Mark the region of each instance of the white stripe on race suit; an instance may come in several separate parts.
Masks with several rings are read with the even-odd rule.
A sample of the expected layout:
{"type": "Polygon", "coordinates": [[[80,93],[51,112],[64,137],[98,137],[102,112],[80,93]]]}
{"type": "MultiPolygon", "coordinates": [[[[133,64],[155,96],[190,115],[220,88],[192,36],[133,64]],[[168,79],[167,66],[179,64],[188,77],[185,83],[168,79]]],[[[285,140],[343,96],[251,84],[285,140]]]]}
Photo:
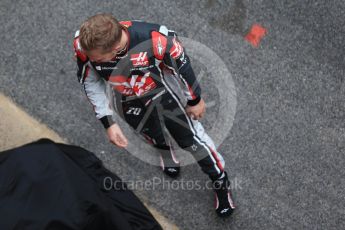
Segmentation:
{"type": "Polygon", "coordinates": [[[218,209],[219,205],[219,202],[217,194],[215,192],[215,196],[216,202],[215,209],[218,209]]]}
{"type": "Polygon", "coordinates": [[[201,123],[197,120],[195,120],[191,119],[191,120],[199,138],[203,141],[211,148],[218,158],[222,166],[223,169],[225,165],[225,163],[224,159],[222,156],[217,150],[215,145],[213,141],[208,135],[205,131],[204,128],[201,123]]]}
{"type": "Polygon", "coordinates": [[[165,169],[164,160],[163,162],[163,158],[160,154],[160,165],[163,171],[165,169]]]}
{"type": "Polygon", "coordinates": [[[174,147],[173,147],[171,142],[169,139],[170,153],[171,154],[173,161],[177,164],[181,163],[177,160],[177,159],[175,155],[174,147]]]}
{"type": "Polygon", "coordinates": [[[169,66],[165,66],[169,69],[172,70],[174,74],[173,75],[176,80],[182,83],[179,84],[182,84],[184,86],[182,90],[185,96],[188,100],[192,100],[193,99],[192,96],[191,92],[189,91],[189,87],[187,82],[179,75],[181,74],[176,73],[175,69],[169,66]],[[175,76],[179,76],[178,78],[175,76]]]}
{"type": "Polygon", "coordinates": [[[83,66],[83,67],[80,79],[80,83],[84,83],[83,82],[85,78],[84,76],[86,68],[88,63],[85,63],[83,66]]]}
{"type": "Polygon", "coordinates": [[[231,197],[230,193],[228,191],[228,200],[231,207],[233,210],[235,207],[235,206],[231,197]]]}
{"type": "MultiPolygon", "coordinates": [[[[189,117],[186,113],[184,108],[180,103],[180,101],[179,101],[166,83],[164,79],[163,74],[159,68],[158,69],[160,73],[161,77],[161,79],[163,84],[170,93],[171,95],[175,100],[183,112],[185,116],[191,131],[192,131],[194,140],[196,140],[199,144],[205,148],[209,156],[213,162],[214,164],[214,166],[218,173],[219,175],[221,172],[221,171],[218,166],[216,160],[212,154],[210,149],[209,148],[205,143],[205,142],[199,139],[200,137],[197,136],[197,133],[194,128],[190,118],[189,117]]],[[[157,60],[155,61],[157,62],[157,60]]],[[[157,64],[159,63],[155,63],[157,64]]]]}

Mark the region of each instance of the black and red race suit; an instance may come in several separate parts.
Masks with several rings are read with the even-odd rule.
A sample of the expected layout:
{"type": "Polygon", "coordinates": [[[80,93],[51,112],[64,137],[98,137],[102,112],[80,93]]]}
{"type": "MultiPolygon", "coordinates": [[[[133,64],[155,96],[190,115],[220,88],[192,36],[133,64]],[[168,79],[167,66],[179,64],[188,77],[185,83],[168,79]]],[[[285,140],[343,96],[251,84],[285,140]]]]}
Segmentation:
{"type": "Polygon", "coordinates": [[[129,37],[126,50],[112,61],[99,63],[90,61],[81,48],[79,41],[79,31],[76,32],[74,42],[75,54],[77,58],[78,68],[77,76],[84,89],[87,96],[94,108],[97,117],[106,129],[114,123],[113,116],[114,109],[119,113],[121,117],[139,133],[150,139],[154,146],[164,149],[168,144],[167,137],[162,133],[165,127],[180,147],[191,152],[198,161],[203,171],[209,175],[211,179],[218,178],[224,169],[224,161],[221,155],[217,152],[212,140],[207,135],[199,122],[188,117],[185,111],[185,105],[193,106],[199,103],[201,90],[191,66],[190,60],[185,51],[175,32],[162,25],[155,24],[138,21],[124,21],[120,23],[129,37]],[[110,100],[106,90],[107,82],[111,87],[114,100],[110,100]]]}

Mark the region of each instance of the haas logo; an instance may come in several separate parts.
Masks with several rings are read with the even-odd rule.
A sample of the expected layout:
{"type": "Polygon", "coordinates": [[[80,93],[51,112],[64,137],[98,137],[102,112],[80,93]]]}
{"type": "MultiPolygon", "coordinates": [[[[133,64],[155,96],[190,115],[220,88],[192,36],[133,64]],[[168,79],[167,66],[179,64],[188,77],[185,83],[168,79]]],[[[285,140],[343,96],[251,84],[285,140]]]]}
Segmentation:
{"type": "Polygon", "coordinates": [[[131,59],[129,60],[131,60],[134,67],[143,66],[147,66],[149,65],[149,61],[147,56],[147,52],[141,52],[138,54],[131,54],[131,59]]]}
{"type": "Polygon", "coordinates": [[[150,75],[149,71],[148,73],[147,72],[144,76],[138,75],[132,75],[131,77],[119,76],[111,76],[109,79],[109,84],[117,91],[126,96],[130,96],[135,95],[140,96],[156,88],[156,84],[150,75]]]}

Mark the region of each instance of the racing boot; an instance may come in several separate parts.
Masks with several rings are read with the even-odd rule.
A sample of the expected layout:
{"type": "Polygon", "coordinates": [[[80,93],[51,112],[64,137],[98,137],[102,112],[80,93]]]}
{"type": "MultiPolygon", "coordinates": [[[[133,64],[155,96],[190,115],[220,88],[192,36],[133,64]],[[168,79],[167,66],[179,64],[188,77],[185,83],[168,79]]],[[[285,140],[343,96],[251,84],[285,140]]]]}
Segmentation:
{"type": "Polygon", "coordinates": [[[163,152],[162,151],[160,155],[161,163],[161,167],[164,173],[170,177],[172,178],[176,178],[179,175],[180,171],[180,162],[176,159],[175,154],[173,147],[170,147],[169,150],[163,152]]]}
{"type": "Polygon", "coordinates": [[[221,217],[225,217],[230,216],[235,208],[232,198],[231,193],[230,186],[230,182],[228,179],[227,173],[225,171],[219,179],[213,181],[213,187],[215,194],[215,205],[216,213],[221,217]]]}

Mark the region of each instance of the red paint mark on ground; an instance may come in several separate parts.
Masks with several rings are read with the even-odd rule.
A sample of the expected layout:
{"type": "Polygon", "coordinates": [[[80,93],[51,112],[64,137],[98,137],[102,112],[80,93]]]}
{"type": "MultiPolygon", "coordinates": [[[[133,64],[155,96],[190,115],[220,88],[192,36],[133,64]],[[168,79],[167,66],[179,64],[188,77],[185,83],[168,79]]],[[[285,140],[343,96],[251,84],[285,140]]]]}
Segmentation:
{"type": "Polygon", "coordinates": [[[257,48],[258,47],[261,40],[267,33],[267,29],[258,24],[254,24],[251,28],[250,32],[245,36],[245,40],[246,40],[250,43],[255,47],[257,48]]]}

